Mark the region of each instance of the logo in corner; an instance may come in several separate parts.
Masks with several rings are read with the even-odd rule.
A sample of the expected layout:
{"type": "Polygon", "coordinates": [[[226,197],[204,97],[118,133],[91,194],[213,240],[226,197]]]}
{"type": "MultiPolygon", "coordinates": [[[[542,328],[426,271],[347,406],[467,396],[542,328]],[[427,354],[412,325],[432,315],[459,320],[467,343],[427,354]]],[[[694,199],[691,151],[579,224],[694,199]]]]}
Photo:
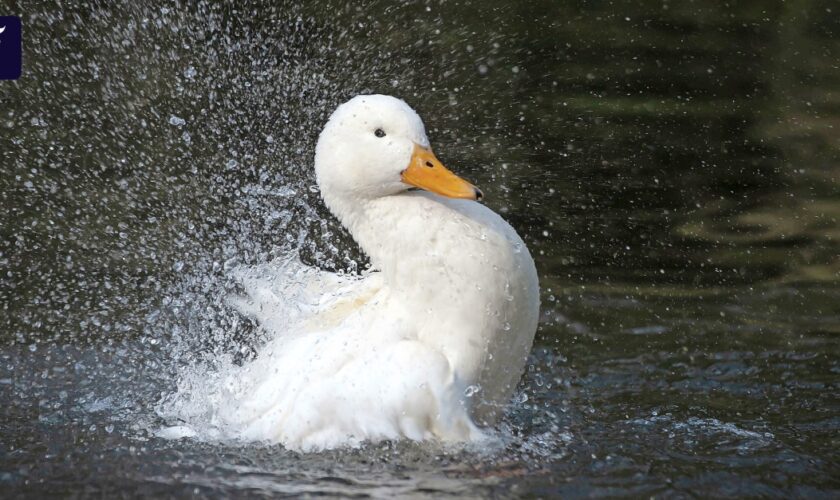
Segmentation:
{"type": "Polygon", "coordinates": [[[12,80],[17,79],[21,76],[22,68],[22,60],[21,21],[19,17],[15,16],[0,16],[0,80],[12,80]]]}

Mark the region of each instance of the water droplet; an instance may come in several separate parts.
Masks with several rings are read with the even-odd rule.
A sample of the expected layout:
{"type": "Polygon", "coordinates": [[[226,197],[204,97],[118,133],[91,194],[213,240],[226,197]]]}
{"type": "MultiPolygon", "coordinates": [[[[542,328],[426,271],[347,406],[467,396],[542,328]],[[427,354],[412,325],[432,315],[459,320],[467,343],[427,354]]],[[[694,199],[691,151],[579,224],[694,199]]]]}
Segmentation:
{"type": "Polygon", "coordinates": [[[473,396],[481,390],[481,387],[478,385],[470,385],[465,389],[464,393],[465,397],[469,398],[473,396]]]}

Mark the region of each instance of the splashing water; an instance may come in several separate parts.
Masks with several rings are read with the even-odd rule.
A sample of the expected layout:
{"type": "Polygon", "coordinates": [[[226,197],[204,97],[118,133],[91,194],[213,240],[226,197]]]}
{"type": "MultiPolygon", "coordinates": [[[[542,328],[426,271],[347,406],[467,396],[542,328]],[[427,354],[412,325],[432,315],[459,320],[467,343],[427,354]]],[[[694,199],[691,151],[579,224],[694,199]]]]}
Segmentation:
{"type": "MultiPolygon", "coordinates": [[[[300,260],[324,269],[354,273],[366,268],[366,261],[320,203],[311,168],[315,138],[330,111],[347,97],[410,78],[411,65],[363,38],[358,24],[337,26],[309,17],[296,5],[262,7],[257,17],[246,7],[201,2],[186,9],[136,3],[118,8],[46,9],[24,18],[35,49],[27,63],[28,78],[12,89],[13,99],[31,105],[11,109],[5,117],[17,129],[12,148],[3,155],[23,187],[7,193],[13,212],[5,231],[16,243],[1,254],[9,267],[2,285],[22,295],[7,306],[4,330],[16,332],[17,345],[3,353],[14,377],[11,418],[27,418],[25,407],[37,401],[47,427],[69,421],[83,424],[88,433],[125,437],[130,454],[154,435],[226,440],[218,412],[248,388],[242,368],[270,338],[231,305],[247,270],[300,260]],[[191,426],[168,425],[189,419],[191,426]]],[[[309,271],[300,263],[277,274],[277,321],[291,324],[310,299],[296,286],[309,271]]]]}

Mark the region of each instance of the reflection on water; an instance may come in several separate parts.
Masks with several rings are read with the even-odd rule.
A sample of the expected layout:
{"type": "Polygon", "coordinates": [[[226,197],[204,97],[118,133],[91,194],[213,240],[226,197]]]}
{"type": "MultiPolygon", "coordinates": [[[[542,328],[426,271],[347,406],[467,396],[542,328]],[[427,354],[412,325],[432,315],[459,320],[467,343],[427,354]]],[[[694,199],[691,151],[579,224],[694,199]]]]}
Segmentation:
{"type": "Polygon", "coordinates": [[[5,210],[0,235],[0,487],[13,493],[132,492],[149,494],[236,493],[635,495],[671,494],[812,496],[837,494],[840,279],[840,151],[837,95],[840,18],[832,1],[812,1],[715,6],[647,1],[622,4],[537,2],[476,6],[467,2],[400,5],[327,1],[304,6],[278,6],[263,2],[135,2],[126,7],[70,7],[51,2],[13,5],[24,21],[24,78],[0,84],[0,199],[5,210]],[[543,318],[526,379],[499,433],[504,445],[495,450],[444,450],[401,443],[303,456],[277,448],[156,439],[154,404],[173,390],[180,368],[254,356],[261,333],[224,306],[222,298],[234,289],[226,270],[298,251],[309,264],[354,272],[367,263],[319,201],[311,170],[314,141],[331,108],[351,95],[371,91],[401,95],[423,115],[440,158],[483,188],[488,202],[523,234],[537,261],[543,287],[543,318]]]}

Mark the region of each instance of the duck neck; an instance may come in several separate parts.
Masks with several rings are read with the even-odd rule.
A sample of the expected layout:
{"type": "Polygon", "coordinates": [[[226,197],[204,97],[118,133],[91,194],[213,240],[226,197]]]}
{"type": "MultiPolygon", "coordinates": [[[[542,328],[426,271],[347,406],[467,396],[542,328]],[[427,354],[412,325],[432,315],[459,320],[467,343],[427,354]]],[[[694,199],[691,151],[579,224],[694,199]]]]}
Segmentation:
{"type": "Polygon", "coordinates": [[[389,249],[384,247],[388,244],[387,232],[397,224],[392,214],[378,209],[374,200],[358,195],[349,196],[336,193],[322,192],[325,203],[330,210],[351,234],[356,242],[370,259],[373,267],[387,273],[387,265],[385,257],[389,249]]]}

